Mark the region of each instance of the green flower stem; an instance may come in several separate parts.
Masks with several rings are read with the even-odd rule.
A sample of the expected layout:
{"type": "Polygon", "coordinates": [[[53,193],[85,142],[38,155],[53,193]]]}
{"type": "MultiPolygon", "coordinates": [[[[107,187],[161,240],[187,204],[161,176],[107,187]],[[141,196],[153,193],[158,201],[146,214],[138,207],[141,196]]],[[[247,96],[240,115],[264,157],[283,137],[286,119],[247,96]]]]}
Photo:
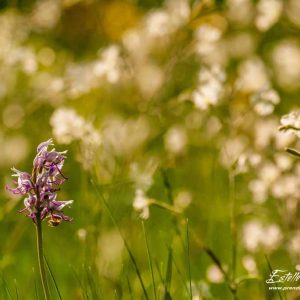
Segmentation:
{"type": "Polygon", "coordinates": [[[169,211],[174,214],[180,214],[182,211],[178,209],[173,206],[166,203],[157,201],[153,199],[150,199],[149,201],[149,205],[151,205],[156,206],[169,211]]]}
{"type": "Polygon", "coordinates": [[[50,297],[48,285],[46,275],[45,267],[44,263],[43,246],[42,226],[42,222],[40,218],[39,213],[37,216],[36,227],[37,247],[38,258],[40,275],[44,293],[45,299],[46,300],[50,300],[50,297]]]}

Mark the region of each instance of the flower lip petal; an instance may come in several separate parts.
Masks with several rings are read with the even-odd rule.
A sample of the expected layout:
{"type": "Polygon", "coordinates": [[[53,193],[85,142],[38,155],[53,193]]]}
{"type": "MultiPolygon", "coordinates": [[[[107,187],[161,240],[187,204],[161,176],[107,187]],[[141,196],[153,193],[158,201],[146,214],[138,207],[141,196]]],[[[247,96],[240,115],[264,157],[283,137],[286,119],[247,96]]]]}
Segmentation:
{"type": "Polygon", "coordinates": [[[43,150],[47,150],[47,149],[49,145],[53,145],[53,139],[51,138],[46,141],[39,144],[37,148],[37,153],[39,153],[43,151],[43,150]]]}

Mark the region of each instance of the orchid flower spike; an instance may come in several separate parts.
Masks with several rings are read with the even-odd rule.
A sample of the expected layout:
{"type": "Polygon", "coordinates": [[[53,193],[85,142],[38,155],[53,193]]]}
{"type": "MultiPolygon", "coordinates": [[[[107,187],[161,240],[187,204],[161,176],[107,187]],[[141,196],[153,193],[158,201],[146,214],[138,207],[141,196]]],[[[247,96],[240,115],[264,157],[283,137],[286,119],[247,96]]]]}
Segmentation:
{"type": "Polygon", "coordinates": [[[15,181],[16,187],[12,188],[7,186],[6,189],[10,191],[14,194],[26,195],[24,202],[25,207],[18,212],[23,212],[36,223],[37,219],[43,220],[47,218],[50,226],[57,226],[63,221],[72,221],[71,217],[67,216],[63,213],[63,209],[70,206],[74,200],[62,201],[57,200],[57,194],[61,186],[67,178],[63,175],[62,170],[66,156],[67,151],[62,152],[58,152],[53,148],[48,151],[49,146],[54,146],[52,138],[38,145],[37,150],[37,154],[33,162],[33,169],[31,174],[29,173],[20,171],[12,167],[13,177],[17,177],[17,181],[15,181]]]}

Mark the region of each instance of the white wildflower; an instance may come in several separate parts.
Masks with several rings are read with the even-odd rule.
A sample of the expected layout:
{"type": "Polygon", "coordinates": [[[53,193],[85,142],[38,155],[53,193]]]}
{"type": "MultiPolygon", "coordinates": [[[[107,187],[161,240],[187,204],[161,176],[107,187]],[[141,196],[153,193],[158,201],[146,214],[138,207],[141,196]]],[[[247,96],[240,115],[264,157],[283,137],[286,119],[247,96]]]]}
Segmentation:
{"type": "Polygon", "coordinates": [[[104,77],[110,83],[115,83],[119,80],[120,76],[120,66],[121,62],[120,57],[120,50],[117,46],[113,45],[105,49],[101,52],[100,53],[100,59],[94,62],[93,70],[95,75],[98,77],[104,77]]]}
{"type": "Polygon", "coordinates": [[[264,231],[263,227],[260,222],[256,221],[251,221],[247,223],[246,223],[243,228],[243,241],[245,246],[248,251],[253,252],[257,250],[260,245],[261,241],[263,238],[264,231]]]}
{"type": "Polygon", "coordinates": [[[278,225],[274,224],[263,226],[260,222],[256,220],[252,220],[245,224],[243,230],[243,241],[245,246],[248,251],[253,252],[257,251],[260,247],[266,251],[271,252],[278,248],[282,240],[283,236],[281,231],[278,225]]]}
{"type": "Polygon", "coordinates": [[[220,29],[216,27],[209,24],[203,24],[197,29],[195,33],[196,42],[196,51],[201,55],[206,55],[216,47],[216,43],[218,42],[221,37],[222,33],[220,29]]]}
{"type": "Polygon", "coordinates": [[[185,131],[182,127],[176,126],[169,128],[164,138],[165,147],[168,152],[174,154],[178,154],[183,153],[185,149],[187,144],[187,135],[185,131]]]}
{"type": "Polygon", "coordinates": [[[264,64],[262,60],[257,57],[253,57],[247,59],[240,64],[238,68],[239,77],[236,82],[236,86],[238,90],[245,92],[256,92],[263,89],[267,88],[269,85],[269,81],[266,69],[264,64]]]}
{"type": "Polygon", "coordinates": [[[218,104],[220,100],[223,95],[224,89],[224,82],[226,78],[225,72],[224,72],[219,65],[215,65],[210,68],[202,68],[199,73],[199,85],[196,90],[192,94],[192,100],[197,108],[204,110],[208,109],[209,106],[213,106],[218,104]]]}
{"type": "Polygon", "coordinates": [[[275,72],[275,76],[279,85],[283,88],[287,90],[292,90],[296,89],[300,87],[300,46],[297,40],[290,40],[286,39],[276,43],[276,45],[272,53],[272,60],[275,72]]]}
{"type": "Polygon", "coordinates": [[[252,255],[247,255],[242,258],[242,263],[244,267],[250,275],[257,275],[258,271],[257,269],[257,265],[255,260],[252,255]]]}
{"type": "Polygon", "coordinates": [[[59,0],[45,0],[41,1],[37,1],[35,6],[31,17],[33,23],[34,29],[38,29],[43,30],[51,29],[56,25],[60,18],[61,14],[61,4],[59,0]]]}
{"type": "Polygon", "coordinates": [[[186,22],[189,16],[190,12],[188,1],[184,0],[170,0],[165,2],[167,3],[164,8],[154,11],[147,15],[145,22],[145,31],[147,35],[153,38],[160,38],[165,37],[171,34],[177,30],[180,26],[186,22]]]}
{"type": "Polygon", "coordinates": [[[224,275],[216,265],[210,265],[207,270],[206,273],[207,278],[210,282],[215,283],[222,283],[224,280],[224,275]]]}
{"type": "Polygon", "coordinates": [[[187,208],[191,203],[192,201],[192,197],[191,193],[187,190],[182,190],[178,192],[179,193],[175,196],[174,203],[175,207],[179,209],[180,210],[187,208]]]}
{"type": "Polygon", "coordinates": [[[143,219],[148,219],[149,217],[149,208],[150,202],[148,198],[147,198],[142,190],[138,189],[136,191],[134,199],[133,204],[134,209],[140,213],[140,217],[143,219]]]}
{"type": "Polygon", "coordinates": [[[257,6],[257,13],[258,13],[256,18],[255,21],[256,26],[259,30],[264,31],[268,30],[269,28],[277,22],[281,14],[283,6],[283,3],[279,0],[260,0],[257,6]]]}
{"type": "Polygon", "coordinates": [[[285,115],[280,119],[281,127],[282,130],[290,132],[294,134],[298,137],[300,137],[300,111],[295,111],[285,115]]]}
{"type": "Polygon", "coordinates": [[[263,203],[267,200],[268,194],[268,187],[263,180],[258,179],[250,181],[248,187],[252,194],[253,200],[254,202],[259,203],[263,203]]]}
{"type": "Polygon", "coordinates": [[[76,234],[80,241],[85,242],[87,236],[87,232],[86,229],[82,228],[81,228],[79,229],[78,229],[76,234]]]}
{"type": "Polygon", "coordinates": [[[51,117],[50,122],[52,126],[53,130],[53,134],[55,138],[59,143],[68,144],[75,140],[81,139],[84,135],[85,120],[80,116],[72,109],[68,108],[60,108],[55,111],[51,117]]]}
{"type": "Polygon", "coordinates": [[[279,104],[280,100],[278,93],[274,90],[272,89],[269,89],[265,90],[259,91],[255,94],[251,96],[251,101],[254,107],[254,109],[258,114],[263,116],[270,115],[274,110],[275,105],[279,104]]]}
{"type": "Polygon", "coordinates": [[[300,250],[300,230],[296,230],[298,231],[293,232],[290,239],[289,238],[288,249],[291,253],[292,254],[296,256],[299,256],[300,250]]]}
{"type": "Polygon", "coordinates": [[[158,160],[155,158],[149,158],[144,166],[135,162],[130,165],[130,177],[133,181],[137,189],[142,189],[143,191],[147,191],[151,186],[153,182],[153,178],[154,174],[158,167],[158,160]]]}

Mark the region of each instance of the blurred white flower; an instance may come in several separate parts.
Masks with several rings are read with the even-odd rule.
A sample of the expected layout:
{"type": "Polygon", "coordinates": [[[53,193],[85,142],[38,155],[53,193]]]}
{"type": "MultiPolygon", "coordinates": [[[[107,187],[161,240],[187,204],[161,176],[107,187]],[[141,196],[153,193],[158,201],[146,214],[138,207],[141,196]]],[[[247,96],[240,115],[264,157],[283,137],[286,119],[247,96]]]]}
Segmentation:
{"type": "Polygon", "coordinates": [[[93,67],[94,74],[98,77],[105,77],[108,82],[111,83],[115,83],[119,80],[120,76],[120,67],[121,63],[120,54],[120,50],[117,46],[113,45],[105,49],[100,52],[100,59],[95,61],[93,67]]]}
{"type": "Polygon", "coordinates": [[[283,116],[280,121],[281,125],[285,126],[289,126],[297,128],[300,128],[300,113],[299,111],[295,111],[283,116]]]}
{"type": "Polygon", "coordinates": [[[287,247],[291,254],[297,257],[299,257],[300,249],[300,230],[296,230],[296,231],[292,233],[287,247]]]}
{"type": "Polygon", "coordinates": [[[268,194],[268,187],[263,180],[257,179],[250,181],[248,186],[249,190],[252,194],[252,195],[254,202],[259,203],[263,203],[267,200],[268,194]]]}
{"type": "Polygon", "coordinates": [[[245,224],[243,230],[243,241],[246,249],[251,252],[255,252],[261,248],[267,252],[271,252],[277,249],[281,242],[283,237],[282,233],[278,225],[272,224],[264,226],[257,220],[252,220],[245,224]]]}
{"type": "Polygon", "coordinates": [[[85,120],[80,116],[74,110],[70,108],[60,108],[55,110],[53,114],[50,119],[50,123],[53,129],[53,134],[58,143],[66,144],[70,144],[74,140],[80,139],[84,136],[85,130],[85,120]]]}
{"type": "Polygon", "coordinates": [[[150,134],[150,126],[147,118],[142,116],[137,119],[124,119],[119,116],[109,116],[104,120],[102,134],[103,132],[103,145],[106,151],[110,151],[110,155],[125,156],[132,156],[134,152],[140,150],[142,146],[146,141],[150,134]]]}
{"type": "Polygon", "coordinates": [[[220,270],[216,265],[211,265],[207,268],[206,275],[207,279],[211,282],[214,283],[222,283],[224,280],[224,276],[222,272],[220,270]]]}
{"type": "Polygon", "coordinates": [[[265,249],[269,251],[272,251],[276,249],[280,244],[283,238],[283,235],[281,230],[278,225],[274,224],[269,224],[271,225],[266,226],[264,230],[264,237],[262,241],[262,244],[265,249]]]}
{"type": "Polygon", "coordinates": [[[149,208],[150,202],[148,198],[147,198],[142,190],[138,189],[136,191],[134,199],[133,204],[134,209],[139,212],[141,218],[144,219],[148,219],[149,217],[149,208]]]}
{"type": "Polygon", "coordinates": [[[240,136],[237,136],[233,138],[228,138],[221,142],[220,159],[221,164],[226,168],[231,168],[233,165],[238,163],[240,158],[245,152],[247,148],[247,141],[244,137],[240,136]]]}
{"type": "Polygon", "coordinates": [[[260,0],[258,4],[257,5],[257,15],[255,21],[256,26],[259,30],[264,31],[266,31],[273,25],[277,22],[281,14],[283,6],[283,4],[281,0],[260,0]]]}
{"type": "Polygon", "coordinates": [[[218,104],[221,99],[223,95],[224,89],[224,82],[226,78],[226,75],[224,71],[221,67],[217,65],[213,65],[212,67],[208,68],[203,67],[200,71],[198,76],[199,80],[199,85],[196,90],[192,94],[192,100],[197,108],[204,110],[208,109],[209,106],[213,106],[218,104]]]}
{"type": "Polygon", "coordinates": [[[165,147],[168,152],[172,154],[179,154],[185,151],[186,147],[188,141],[186,132],[183,127],[175,126],[169,129],[165,135],[164,140],[165,147]]]}
{"type": "Polygon", "coordinates": [[[44,72],[36,72],[34,79],[32,82],[32,88],[34,92],[34,94],[36,98],[45,102],[50,102],[54,104],[61,103],[62,100],[64,96],[63,91],[65,87],[65,82],[63,78],[61,77],[54,77],[52,74],[44,72]]]}
{"type": "Polygon", "coordinates": [[[264,230],[260,222],[256,221],[251,221],[247,223],[246,223],[243,228],[243,241],[245,246],[248,251],[253,252],[259,247],[262,239],[263,238],[264,230]]]}
{"type": "Polygon", "coordinates": [[[289,19],[293,24],[299,28],[300,26],[300,17],[299,19],[300,11],[300,4],[299,0],[288,0],[286,4],[285,11],[289,19]]]}
{"type": "Polygon", "coordinates": [[[87,233],[86,229],[82,228],[81,228],[76,231],[78,232],[76,232],[78,237],[80,241],[85,242],[87,234],[87,233]]]}
{"type": "Polygon", "coordinates": [[[293,174],[294,175],[283,175],[278,178],[278,180],[276,180],[272,186],[271,191],[272,195],[276,198],[283,199],[285,200],[289,197],[294,197],[298,198],[300,195],[300,183],[297,177],[293,174]]]}
{"type": "Polygon", "coordinates": [[[257,275],[258,271],[257,269],[257,265],[255,259],[250,255],[245,255],[242,259],[242,263],[244,267],[250,275],[257,275]]]}
{"type": "Polygon", "coordinates": [[[145,165],[138,164],[137,162],[132,163],[130,166],[130,177],[133,181],[137,189],[142,189],[143,191],[147,191],[151,186],[153,182],[153,176],[158,167],[158,160],[155,158],[148,158],[147,161],[145,165]]]}
{"type": "Polygon", "coordinates": [[[174,206],[180,210],[185,209],[190,205],[192,201],[192,197],[191,193],[187,190],[180,190],[175,197],[174,202],[174,206]]]}
{"type": "Polygon", "coordinates": [[[257,120],[254,125],[254,138],[255,146],[260,150],[262,150],[267,147],[271,144],[274,137],[278,131],[278,120],[276,120],[272,118],[272,119],[257,120]]]}
{"type": "Polygon", "coordinates": [[[244,92],[256,92],[265,89],[269,87],[269,81],[267,73],[265,66],[263,62],[260,58],[256,57],[252,57],[245,60],[239,65],[238,70],[239,75],[236,82],[236,88],[244,92]]]}
{"type": "Polygon", "coordinates": [[[81,151],[79,159],[85,169],[89,169],[94,162],[95,154],[98,148],[101,144],[102,140],[100,133],[94,127],[91,123],[87,121],[76,113],[76,111],[70,108],[61,107],[54,111],[50,119],[50,123],[52,127],[53,135],[58,142],[64,144],[69,144],[74,141],[79,141],[81,151]]]}
{"type": "Polygon", "coordinates": [[[88,93],[92,90],[99,86],[101,82],[95,74],[94,71],[94,65],[93,61],[88,63],[72,63],[66,66],[65,75],[65,80],[67,84],[67,94],[72,98],[76,98],[88,93]]]}
{"type": "Polygon", "coordinates": [[[298,137],[300,137],[300,111],[295,111],[283,116],[280,120],[281,125],[280,129],[284,131],[293,133],[294,134],[298,137]]]}
{"type": "Polygon", "coordinates": [[[288,171],[292,168],[293,164],[294,163],[292,158],[284,153],[280,153],[275,155],[275,160],[276,164],[280,169],[280,170],[284,171],[288,171]]]}
{"type": "Polygon", "coordinates": [[[258,171],[258,174],[260,178],[264,181],[267,186],[270,186],[274,181],[280,177],[280,170],[277,165],[273,164],[275,163],[270,162],[266,161],[268,162],[264,162],[258,171]]]}
{"type": "Polygon", "coordinates": [[[160,67],[153,64],[148,63],[144,62],[143,64],[137,66],[136,69],[136,80],[139,87],[142,93],[146,96],[151,96],[162,86],[164,78],[164,75],[162,70],[160,67]]]}
{"type": "Polygon", "coordinates": [[[60,18],[61,14],[61,1],[57,0],[43,0],[37,2],[33,10],[31,18],[33,25],[33,29],[38,30],[45,30],[53,28],[56,25],[60,18]]]}
{"type": "Polygon", "coordinates": [[[300,87],[300,49],[299,42],[295,40],[282,40],[276,44],[272,53],[272,60],[275,72],[275,76],[279,85],[283,88],[287,90],[293,90],[300,87]]]}
{"type": "Polygon", "coordinates": [[[251,0],[228,0],[228,8],[227,13],[228,17],[231,22],[240,26],[242,26],[249,25],[252,20],[254,12],[254,8],[253,1],[251,0]]]}
{"type": "Polygon", "coordinates": [[[280,100],[278,93],[275,90],[271,89],[266,89],[268,90],[263,90],[259,91],[253,95],[251,97],[251,101],[254,107],[254,109],[258,114],[263,116],[270,115],[274,110],[275,105],[279,104],[280,100]]]}
{"type": "Polygon", "coordinates": [[[206,55],[216,47],[216,43],[218,42],[222,35],[222,33],[220,29],[216,27],[209,24],[203,24],[195,31],[196,47],[196,51],[201,55],[206,55]]]}
{"type": "Polygon", "coordinates": [[[145,31],[148,36],[154,38],[160,38],[165,37],[171,34],[177,30],[180,26],[186,22],[190,14],[190,10],[188,1],[184,0],[169,0],[165,2],[165,7],[159,10],[154,11],[148,14],[145,19],[145,31]]]}
{"type": "Polygon", "coordinates": [[[164,11],[159,10],[151,13],[147,16],[145,24],[146,32],[152,37],[160,37],[164,36],[169,33],[170,29],[171,30],[170,26],[170,22],[168,13],[164,11]]]}

